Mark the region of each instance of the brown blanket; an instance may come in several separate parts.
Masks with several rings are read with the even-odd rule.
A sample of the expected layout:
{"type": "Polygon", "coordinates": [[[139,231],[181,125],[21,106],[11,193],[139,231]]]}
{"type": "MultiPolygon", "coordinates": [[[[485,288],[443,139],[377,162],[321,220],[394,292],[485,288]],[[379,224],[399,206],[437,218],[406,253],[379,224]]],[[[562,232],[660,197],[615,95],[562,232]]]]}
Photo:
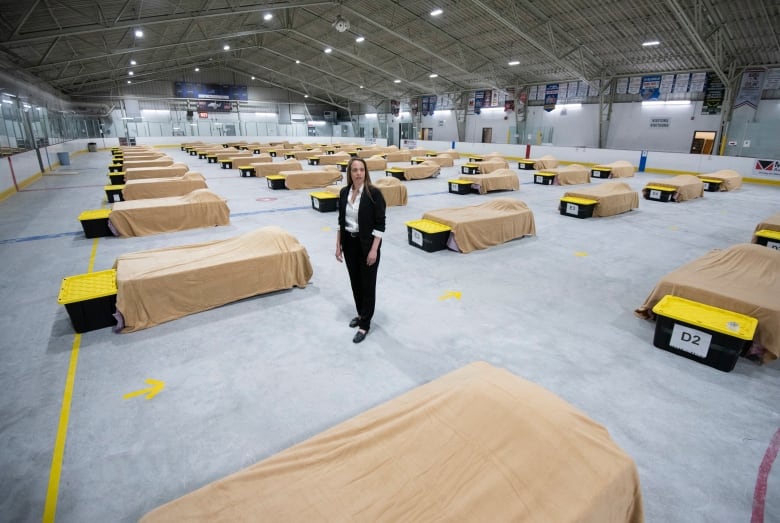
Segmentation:
{"type": "Polygon", "coordinates": [[[548,173],[552,173],[556,175],[554,181],[554,185],[570,185],[590,183],[590,171],[582,165],[576,164],[573,164],[555,168],[546,168],[539,171],[541,172],[548,173]]]}
{"type": "Polygon", "coordinates": [[[454,166],[454,159],[448,156],[436,156],[434,157],[416,157],[419,159],[439,165],[441,167],[450,167],[454,166]]]}
{"type": "Polygon", "coordinates": [[[719,170],[719,171],[698,175],[699,178],[706,178],[718,180],[721,182],[719,189],[719,191],[732,191],[742,186],[742,177],[736,170],[719,170]]]}
{"type": "Polygon", "coordinates": [[[189,171],[189,167],[183,163],[175,163],[169,166],[159,167],[125,167],[125,181],[155,178],[180,177],[189,171]]]}
{"type": "Polygon", "coordinates": [[[470,181],[478,187],[480,194],[484,194],[490,191],[503,190],[519,190],[519,179],[516,173],[512,170],[508,168],[494,170],[488,174],[470,175],[461,175],[458,179],[470,181]]]}
{"type": "Polygon", "coordinates": [[[180,177],[164,178],[156,178],[133,180],[127,181],[122,192],[123,200],[134,200],[175,196],[183,196],[195,190],[208,188],[204,176],[199,172],[189,171],[180,177]]]}
{"type": "Polygon", "coordinates": [[[398,167],[404,171],[404,178],[407,180],[422,179],[436,177],[440,174],[441,167],[434,162],[426,161],[418,165],[398,167]]]}
{"type": "Polygon", "coordinates": [[[629,161],[617,161],[607,164],[600,164],[594,165],[594,168],[603,169],[610,169],[610,178],[634,177],[635,171],[634,167],[629,161]]]}
{"type": "Polygon", "coordinates": [[[351,156],[348,152],[338,152],[329,155],[327,154],[319,154],[318,156],[320,165],[336,165],[341,162],[350,160],[351,156]]]}
{"type": "Polygon", "coordinates": [[[391,162],[410,161],[412,156],[409,150],[398,150],[385,153],[387,162],[391,162]]]}
{"type": "Polygon", "coordinates": [[[638,471],[632,459],[612,440],[606,428],[548,390],[485,362],[475,362],[412,390],[264,460],[153,510],[142,518],[140,523],[185,522],[233,523],[243,521],[298,523],[327,522],[525,522],[640,523],[644,520],[638,471]]]}
{"type": "Polygon", "coordinates": [[[125,171],[131,168],[154,167],[163,167],[173,165],[174,163],[173,159],[169,157],[160,158],[151,160],[128,160],[123,162],[123,167],[125,171]]]}
{"type": "Polygon", "coordinates": [[[207,189],[199,189],[183,196],[136,200],[114,203],[109,218],[110,223],[120,236],[143,236],[153,234],[229,224],[229,209],[225,200],[207,189]]]}
{"type": "Polygon", "coordinates": [[[256,295],[294,287],[305,287],[313,272],[306,249],[291,235],[278,227],[266,227],[232,238],[197,244],[165,248],[122,255],[116,259],[114,266],[117,271],[117,311],[121,313],[125,326],[122,332],[131,332],[256,295]]]}
{"type": "Polygon", "coordinates": [[[608,182],[594,186],[565,192],[564,197],[568,196],[591,199],[598,202],[594,209],[593,216],[610,216],[626,212],[639,207],[639,195],[637,191],[633,191],[628,184],[621,182],[608,182]]]}
{"type": "MultiPolygon", "coordinates": [[[[665,187],[675,190],[673,201],[680,202],[697,198],[702,197],[704,193],[703,182],[697,176],[689,175],[679,175],[670,178],[648,182],[647,185],[651,185],[665,187]]],[[[649,190],[646,186],[643,190],[643,195],[649,190]]]]}
{"type": "Polygon", "coordinates": [[[423,215],[423,219],[427,219],[448,225],[452,228],[452,238],[455,244],[450,246],[462,252],[466,253],[496,245],[527,235],[535,235],[535,223],[533,213],[524,202],[508,198],[498,198],[479,205],[455,208],[447,208],[427,212],[423,215]]]}
{"type": "Polygon", "coordinates": [[[760,352],[765,349],[761,357],[764,362],[772,361],[780,357],[780,273],[780,252],[759,245],[749,244],[738,244],[726,249],[713,251],[680,267],[661,278],[644,303],[635,311],[638,316],[645,318],[653,318],[652,308],[666,295],[673,295],[756,318],[758,322],[753,345],[760,352]]]}
{"type": "Polygon", "coordinates": [[[299,161],[291,159],[270,163],[265,163],[261,162],[257,163],[249,163],[254,168],[255,176],[260,177],[264,177],[270,174],[278,174],[282,171],[294,171],[303,170],[303,167],[299,161]]]}
{"type": "Polygon", "coordinates": [[[534,161],[534,170],[546,169],[550,169],[558,167],[559,162],[554,156],[546,155],[534,161]]]}
{"type": "Polygon", "coordinates": [[[494,157],[485,157],[482,161],[477,163],[479,167],[479,172],[482,174],[486,174],[501,169],[509,169],[509,165],[507,161],[502,158],[494,157]]]}
{"type": "Polygon", "coordinates": [[[285,186],[289,189],[307,189],[323,187],[330,185],[339,181],[343,176],[338,167],[330,165],[321,169],[286,171],[282,171],[278,174],[285,176],[285,186]]]}
{"type": "Polygon", "coordinates": [[[401,181],[394,177],[386,177],[382,178],[379,178],[372,183],[379,188],[387,206],[403,206],[407,205],[408,199],[408,195],[406,186],[401,181]]]}
{"type": "Polygon", "coordinates": [[[383,172],[387,167],[387,160],[380,155],[375,155],[365,159],[366,165],[369,171],[379,171],[383,172]]]}
{"type": "MultiPolygon", "coordinates": [[[[761,230],[768,230],[780,232],[780,212],[765,219],[756,226],[754,233],[761,230]]],[[[751,241],[753,243],[757,243],[757,237],[753,234],[751,241]]]]}

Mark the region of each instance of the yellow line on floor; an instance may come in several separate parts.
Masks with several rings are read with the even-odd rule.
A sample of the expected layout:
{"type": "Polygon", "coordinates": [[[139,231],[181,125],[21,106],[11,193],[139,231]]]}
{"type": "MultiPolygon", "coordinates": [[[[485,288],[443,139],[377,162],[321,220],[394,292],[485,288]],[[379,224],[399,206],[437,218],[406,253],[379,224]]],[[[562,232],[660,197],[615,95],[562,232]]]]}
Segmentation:
{"type": "MultiPolygon", "coordinates": [[[[51,523],[55,521],[60,479],[69,421],[70,410],[80,349],[81,334],[76,333],[74,337],[62,401],[60,417],[57,432],[53,453],[43,517],[43,523],[51,523]]],[[[93,242],[88,267],[88,272],[92,272],[98,243],[98,237],[93,242]]]]}

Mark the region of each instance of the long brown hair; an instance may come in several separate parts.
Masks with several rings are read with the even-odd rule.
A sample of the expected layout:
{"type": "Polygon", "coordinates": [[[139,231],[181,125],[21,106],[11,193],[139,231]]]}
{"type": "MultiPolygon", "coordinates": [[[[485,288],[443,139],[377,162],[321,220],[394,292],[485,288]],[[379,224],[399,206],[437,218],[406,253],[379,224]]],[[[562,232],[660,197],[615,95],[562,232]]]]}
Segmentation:
{"type": "Polygon", "coordinates": [[[351,189],[353,184],[353,181],[351,175],[351,170],[353,163],[358,162],[363,164],[365,174],[364,187],[368,189],[367,193],[372,202],[373,201],[372,190],[375,186],[372,184],[369,171],[366,163],[363,158],[356,157],[352,157],[349,161],[347,167],[347,187],[351,189]]]}

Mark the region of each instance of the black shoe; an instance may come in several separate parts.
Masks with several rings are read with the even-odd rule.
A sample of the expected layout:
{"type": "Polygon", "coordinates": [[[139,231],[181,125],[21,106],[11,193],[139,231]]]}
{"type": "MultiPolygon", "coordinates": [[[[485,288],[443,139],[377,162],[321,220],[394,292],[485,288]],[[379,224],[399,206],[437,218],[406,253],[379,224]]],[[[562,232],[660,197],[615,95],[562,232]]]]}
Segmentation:
{"type": "Polygon", "coordinates": [[[367,330],[366,332],[360,331],[358,331],[353,338],[353,343],[358,343],[362,342],[365,338],[367,334],[367,330]]]}
{"type": "Polygon", "coordinates": [[[360,318],[357,316],[350,321],[349,326],[350,328],[354,328],[358,326],[359,324],[360,318]]]}

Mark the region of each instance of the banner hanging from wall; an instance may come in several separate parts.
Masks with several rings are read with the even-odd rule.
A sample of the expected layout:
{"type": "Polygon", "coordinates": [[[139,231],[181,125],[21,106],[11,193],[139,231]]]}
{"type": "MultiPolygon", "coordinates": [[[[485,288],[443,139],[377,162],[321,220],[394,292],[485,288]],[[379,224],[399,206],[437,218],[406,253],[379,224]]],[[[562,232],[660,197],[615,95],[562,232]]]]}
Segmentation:
{"type": "Polygon", "coordinates": [[[485,91],[476,91],[475,93],[474,114],[479,115],[483,106],[485,105],[485,91]]]}
{"type": "Polygon", "coordinates": [[[400,102],[397,100],[390,100],[390,109],[391,115],[395,117],[399,116],[400,112],[400,102]]]}
{"type": "Polygon", "coordinates": [[[644,100],[658,100],[660,96],[661,75],[654,75],[650,76],[645,76],[641,77],[640,97],[644,100]]]}
{"type": "Polygon", "coordinates": [[[433,117],[436,108],[437,102],[437,97],[436,95],[428,96],[429,100],[429,115],[433,117]]]}
{"type": "Polygon", "coordinates": [[[544,105],[543,107],[546,112],[550,112],[554,110],[556,106],[557,102],[558,95],[559,89],[559,84],[555,83],[556,84],[546,84],[544,101],[544,105]]]}
{"type": "Polygon", "coordinates": [[[231,101],[248,101],[248,95],[247,86],[226,84],[211,84],[190,82],[176,81],[174,84],[174,90],[175,96],[179,98],[197,99],[197,111],[202,112],[210,111],[213,112],[228,112],[232,111],[232,105],[231,101]]]}
{"type": "Polygon", "coordinates": [[[702,108],[702,114],[707,115],[716,115],[721,113],[725,90],[724,86],[717,74],[713,72],[708,72],[706,77],[705,92],[702,108]]]}
{"type": "Polygon", "coordinates": [[[740,88],[735,100],[734,108],[738,108],[744,106],[748,106],[756,110],[760,101],[761,95],[763,89],[765,74],[765,69],[748,69],[743,72],[740,88]]]}

